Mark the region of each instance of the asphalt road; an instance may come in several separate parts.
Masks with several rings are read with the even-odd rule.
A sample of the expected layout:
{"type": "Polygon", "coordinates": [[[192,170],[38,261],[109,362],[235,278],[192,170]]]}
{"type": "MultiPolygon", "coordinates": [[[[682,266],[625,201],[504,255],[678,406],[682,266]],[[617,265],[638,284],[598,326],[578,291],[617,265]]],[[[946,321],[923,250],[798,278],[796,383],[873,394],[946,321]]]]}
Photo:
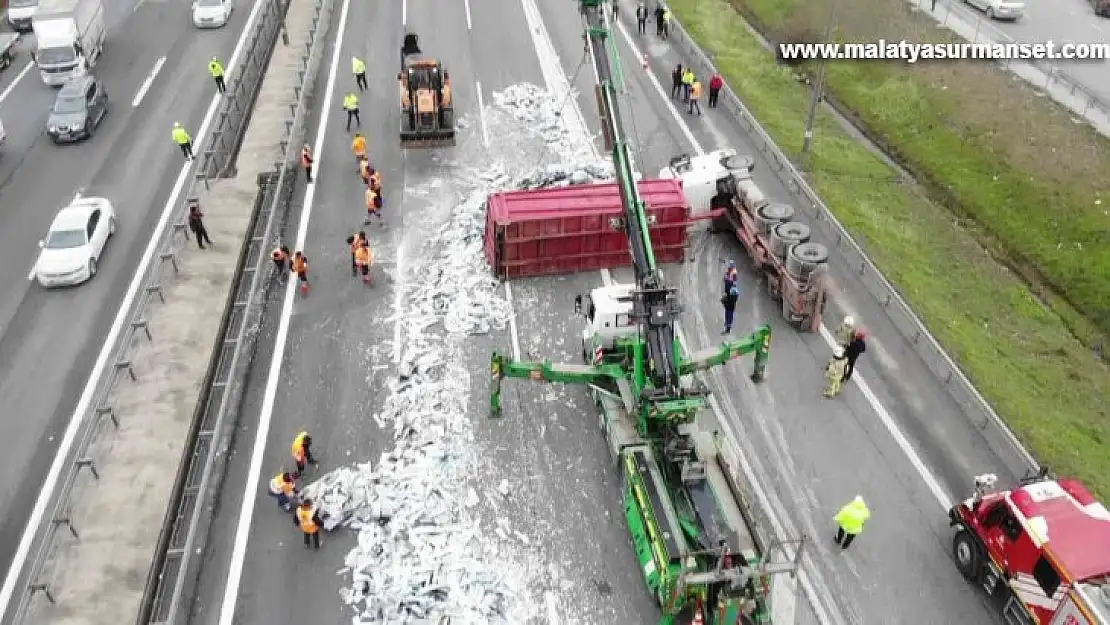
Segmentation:
{"type": "MultiPolygon", "coordinates": [[[[748,363],[718,369],[709,379],[729,428],[737,433],[787,535],[811,537],[805,568],[815,605],[802,592],[797,600],[797,623],[995,623],[993,609],[959,577],[948,558],[950,536],[941,500],[965,495],[973,474],[993,470],[1006,482],[1009,459],[997,456],[958,411],[854,279],[832,261],[838,295],[827,314],[833,325],[847,309],[871,330],[870,350],[858,368],[870,394],[852,384],[837,401],[821,399],[822,371],[830,349],[818,335],[801,335],[785,326],[750,274],[745,274],[738,329],[771,322],[776,331],[769,380],[756,388],[746,378],[748,363]],[[867,531],[848,554],[833,552],[831,515],[857,492],[868,498],[874,515],[867,531]],[[913,463],[892,429],[921,460],[913,463]]],[[[378,283],[369,291],[349,277],[344,237],[360,223],[362,200],[337,105],[326,133],[306,251],[312,263],[313,293],[294,304],[259,492],[248,493],[256,508],[238,596],[236,623],[337,622],[350,616],[336,595],[345,582],[337,573],[354,537],[343,531],[330,535],[322,553],[305,553],[291,521],[264,493],[265,481],[287,461],[289,439],[304,426],[313,432],[323,469],[376,456],[390,446],[368,417],[379,404],[392,364],[393,288],[390,266],[378,268],[378,283]]],[[[618,484],[585,393],[576,387],[544,387],[518,381],[506,382],[503,420],[484,423],[485,387],[476,376],[470,408],[491,474],[513,476],[513,495],[505,516],[534,519],[526,533],[553,557],[551,580],[562,622],[649,623],[658,617],[643,589],[620,517],[618,484]]],[[[487,103],[494,91],[519,81],[545,82],[521,5],[433,7],[430,0],[411,0],[405,6],[351,4],[334,104],[353,82],[347,70],[351,53],[369,59],[370,85],[390,85],[363,95],[363,119],[375,161],[385,171],[387,228],[368,227],[379,259],[394,258],[437,223],[421,210],[435,178],[450,175],[429,153],[399,154],[394,138],[393,63],[400,40],[402,13],[422,36],[424,50],[445,59],[454,82],[459,112],[473,112],[479,92],[487,103]]],[[[511,287],[523,357],[577,362],[579,355],[573,296],[603,283],[598,273],[513,282],[511,287]]],[[[252,375],[193,610],[196,623],[216,623],[263,393],[266,369],[260,365],[252,375]]],[[[655,41],[635,52],[619,37],[627,81],[626,122],[636,137],[642,172],[649,175],[692,145],[637,59],[645,50],[662,81],[677,58],[667,44],[655,41]]],[[[693,261],[667,271],[682,286],[688,311],[682,325],[695,348],[719,341],[718,282],[724,259],[741,256],[727,235],[699,235],[693,243],[693,261]]],[[[566,76],[573,77],[590,131],[599,131],[592,99],[593,71],[583,61],[581,24],[571,4],[544,3],[538,8],[566,76]]],[[[750,140],[729,120],[709,110],[701,118],[680,115],[704,149],[731,145],[751,151],[750,140]]],[[[509,336],[499,334],[470,343],[471,371],[484,371],[490,348],[509,349],[509,336]]],[[[258,363],[271,360],[279,301],[270,302],[258,363]]],[[[449,158],[476,159],[472,122],[449,158]]],[[[787,196],[758,157],[756,179],[771,196],[787,196]]]]}
{"type": "MultiPolygon", "coordinates": [[[[1052,41],[1058,44],[1069,43],[1110,43],[1110,19],[1096,16],[1087,0],[1063,0],[1059,2],[1048,2],[1037,0],[1027,0],[1025,11],[1025,16],[1017,22],[990,20],[980,12],[966,5],[965,9],[986,22],[991,23],[1000,30],[1018,41],[1034,43],[1052,41]]],[[[1106,101],[1110,101],[1110,60],[1094,61],[1064,61],[1056,63],[1069,75],[1106,101]]]]}
{"type": "MultiPolygon", "coordinates": [[[[109,33],[105,51],[94,71],[105,83],[111,108],[92,140],[77,145],[55,146],[45,135],[45,122],[56,92],[42,83],[35,68],[13,85],[0,107],[9,138],[0,158],[0,373],[0,402],[6,409],[0,432],[7,445],[1,469],[11,477],[0,484],[0,498],[7,502],[0,522],[0,563],[7,567],[62,434],[114,317],[120,301],[183,163],[180,154],[168,137],[173,121],[182,121],[194,134],[211,100],[213,86],[205,65],[213,53],[227,59],[251,8],[242,2],[226,28],[203,33],[193,28],[187,3],[152,0],[137,5],[127,0],[110,0],[106,6],[109,33]],[[47,291],[27,279],[52,216],[78,192],[103,196],[114,202],[120,225],[99,266],[97,278],[79,287],[47,291]],[[160,56],[167,60],[137,107],[132,102],[160,56]]],[[[2,91],[12,85],[28,56],[25,52],[4,74],[2,91]]]]}

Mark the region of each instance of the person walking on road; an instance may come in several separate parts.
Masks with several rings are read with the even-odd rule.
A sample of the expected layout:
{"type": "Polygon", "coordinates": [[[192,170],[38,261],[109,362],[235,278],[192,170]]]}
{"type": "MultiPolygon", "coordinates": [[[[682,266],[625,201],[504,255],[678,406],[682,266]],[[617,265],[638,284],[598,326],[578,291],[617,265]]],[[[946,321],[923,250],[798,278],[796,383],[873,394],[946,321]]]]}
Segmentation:
{"type": "Polygon", "coordinates": [[[702,83],[695,78],[690,87],[689,107],[688,114],[693,114],[696,109],[698,115],[701,115],[700,103],[699,101],[702,94],[702,83]]]}
{"type": "Polygon", "coordinates": [[[356,261],[356,253],[358,249],[367,239],[366,232],[361,230],[354,235],[347,238],[346,241],[349,247],[351,262],[351,274],[353,278],[358,275],[358,265],[356,261]]]}
{"type": "Polygon", "coordinates": [[[646,23],[648,19],[648,11],[644,3],[642,1],[638,3],[636,11],[636,16],[638,32],[640,34],[646,34],[646,23]]]}
{"type": "Polygon", "coordinates": [[[837,523],[838,527],[835,539],[836,544],[843,550],[847,549],[856,537],[863,531],[866,521],[870,518],[871,514],[862,496],[858,495],[835,515],[834,519],[837,523]]]}
{"type": "Polygon", "coordinates": [[[738,274],[735,260],[729,260],[727,263],[723,279],[723,294],[727,295],[731,289],[737,286],[738,274]]]}
{"type": "Polygon", "coordinates": [[[716,108],[717,106],[719,94],[724,85],[724,79],[719,73],[715,73],[710,79],[708,87],[709,87],[709,91],[708,106],[711,108],[716,108]]]}
{"type": "Polygon", "coordinates": [[[355,262],[362,275],[362,280],[364,284],[368,285],[372,284],[372,279],[370,271],[373,261],[373,255],[367,240],[363,239],[355,251],[355,262]]]}
{"type": "Polygon", "coordinates": [[[662,20],[662,31],[661,35],[663,40],[669,40],[669,28],[672,15],[670,9],[664,6],[662,9],[661,22],[662,20]]]}
{"type": "Polygon", "coordinates": [[[313,164],[314,162],[310,146],[307,143],[303,145],[301,152],[301,165],[305,172],[307,183],[313,183],[313,164]]]}
{"type": "Polygon", "coordinates": [[[271,253],[271,258],[275,266],[275,274],[280,281],[284,282],[286,278],[287,267],[286,266],[290,258],[290,253],[287,247],[283,246],[278,246],[271,253]]]}
{"type": "Polygon", "coordinates": [[[217,88],[218,93],[222,94],[226,92],[225,77],[225,70],[218,57],[213,56],[208,66],[210,73],[214,80],[217,88]]]}
{"type": "Polygon", "coordinates": [[[858,359],[866,350],[866,331],[862,329],[857,329],[852,339],[845,348],[842,357],[846,362],[842,382],[846,382],[850,380],[854,370],[855,364],[858,359]]]}
{"type": "Polygon", "coordinates": [[[664,16],[665,10],[662,4],[657,4],[654,12],[654,16],[656,28],[656,35],[660,37],[664,37],[664,16]]]}
{"type": "Polygon", "coordinates": [[[367,141],[360,133],[356,132],[352,140],[351,149],[357,161],[368,160],[367,141]]]}
{"type": "Polygon", "coordinates": [[[733,325],[735,310],[739,296],[739,289],[734,285],[729,290],[722,298],[721,302],[724,309],[724,329],[722,334],[729,334],[733,325]]]}
{"type": "Polygon", "coordinates": [[[356,81],[356,85],[360,92],[364,91],[368,88],[366,74],[366,66],[364,62],[357,57],[352,57],[352,72],[354,75],[356,81]]]}
{"type": "Polygon", "coordinates": [[[359,115],[359,103],[358,96],[353,93],[348,93],[344,98],[343,103],[343,107],[347,114],[346,131],[349,132],[352,119],[355,120],[357,127],[361,127],[361,123],[359,115]]]}
{"type": "Polygon", "coordinates": [[[171,134],[174,143],[178,145],[187,161],[194,158],[192,147],[192,138],[182,126],[180,122],[175,122],[171,134]]]}
{"type": "Polygon", "coordinates": [[[696,75],[688,66],[683,73],[681,78],[683,99],[684,102],[688,102],[690,98],[691,88],[696,79],[696,75]]]}
{"type": "Polygon", "coordinates": [[[612,19],[615,21],[619,19],[619,0],[610,0],[612,15],[612,19]]]}
{"type": "Polygon", "coordinates": [[[365,191],[365,200],[367,211],[367,216],[363,224],[370,225],[372,218],[376,217],[380,226],[384,227],[384,220],[381,214],[381,210],[383,204],[381,195],[368,185],[365,191]]]}
{"type": "Polygon", "coordinates": [[[682,81],[684,73],[683,68],[681,64],[677,64],[672,72],[672,81],[671,98],[672,100],[682,93],[683,86],[682,81]]]}
{"type": "Polygon", "coordinates": [[[306,467],[309,463],[318,469],[318,464],[311,451],[312,438],[306,431],[300,431],[293,440],[291,447],[291,453],[297,468],[294,478],[300,478],[303,474],[306,467]]]}
{"type": "Polygon", "coordinates": [[[311,500],[307,499],[302,501],[295,514],[294,525],[300,528],[304,537],[304,544],[306,548],[311,547],[318,550],[320,547],[320,538],[319,533],[320,527],[323,523],[311,500]]]}
{"type": "Polygon", "coordinates": [[[310,286],[309,287],[308,270],[309,266],[307,257],[299,250],[294,253],[290,263],[291,271],[297,275],[302,295],[307,296],[310,286]]]}
{"type": "Polygon", "coordinates": [[[283,472],[274,476],[271,480],[269,486],[269,494],[276,499],[279,505],[287,512],[292,512],[294,507],[294,499],[298,494],[298,490],[295,479],[289,472],[283,472]]]}
{"type": "Polygon", "coordinates": [[[200,210],[199,202],[194,199],[189,199],[189,211],[187,219],[188,226],[195,236],[200,249],[205,249],[205,243],[212,246],[212,242],[209,236],[203,220],[203,214],[200,210]]]}

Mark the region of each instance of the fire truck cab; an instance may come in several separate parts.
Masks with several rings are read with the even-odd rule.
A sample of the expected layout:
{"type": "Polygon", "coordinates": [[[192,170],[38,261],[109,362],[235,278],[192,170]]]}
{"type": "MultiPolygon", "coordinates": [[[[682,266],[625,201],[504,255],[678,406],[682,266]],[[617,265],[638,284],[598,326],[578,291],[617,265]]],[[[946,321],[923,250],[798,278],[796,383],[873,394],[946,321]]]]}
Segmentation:
{"type": "Polygon", "coordinates": [[[1110,625],[1110,512],[1076,479],[1053,479],[1045,469],[1036,475],[1024,479],[1011,491],[994,491],[996,476],[988,474],[975,477],[975,494],[949,510],[950,525],[958,529],[952,542],[956,566],[967,580],[981,586],[990,595],[1006,594],[1002,614],[1007,625],[1110,625]]]}

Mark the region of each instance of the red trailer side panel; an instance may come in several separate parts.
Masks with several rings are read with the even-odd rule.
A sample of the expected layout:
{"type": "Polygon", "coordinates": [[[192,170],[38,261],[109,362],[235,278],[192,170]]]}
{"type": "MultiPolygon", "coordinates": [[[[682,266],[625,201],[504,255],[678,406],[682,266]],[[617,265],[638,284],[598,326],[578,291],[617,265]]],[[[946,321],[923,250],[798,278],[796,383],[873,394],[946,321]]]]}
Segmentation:
{"type": "MultiPolygon", "coordinates": [[[[606,183],[524,191],[513,191],[492,194],[488,200],[485,239],[486,257],[495,274],[504,279],[578,272],[630,265],[629,242],[623,229],[615,228],[613,224],[624,217],[617,183],[606,183]]],[[[640,180],[638,187],[648,213],[655,221],[650,232],[657,263],[681,262],[684,258],[690,221],[688,206],[679,180],[640,180]]]]}

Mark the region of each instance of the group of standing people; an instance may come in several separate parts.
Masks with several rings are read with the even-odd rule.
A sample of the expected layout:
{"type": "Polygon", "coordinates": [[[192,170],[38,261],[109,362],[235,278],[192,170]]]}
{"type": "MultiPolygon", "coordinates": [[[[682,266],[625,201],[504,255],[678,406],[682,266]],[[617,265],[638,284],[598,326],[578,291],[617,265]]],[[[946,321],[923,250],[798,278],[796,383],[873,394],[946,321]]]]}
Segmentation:
{"type": "MultiPolygon", "coordinates": [[[[688,106],[688,114],[692,114],[696,111],[701,116],[700,100],[703,94],[703,86],[693,70],[688,67],[684,67],[680,62],[672,71],[672,80],[671,99],[680,98],[688,106]]],[[[724,85],[724,79],[719,73],[715,73],[709,80],[708,106],[716,109],[719,99],[719,94],[724,85]]]]}
{"type": "Polygon", "coordinates": [[[319,466],[311,451],[312,438],[307,431],[300,431],[293,439],[291,450],[295,471],[283,470],[273,476],[268,485],[268,494],[277,500],[278,505],[284,510],[294,514],[294,523],[302,532],[305,547],[320,548],[320,530],[323,525],[323,519],[311,499],[301,498],[298,483],[310,463],[315,469],[319,466]]]}

